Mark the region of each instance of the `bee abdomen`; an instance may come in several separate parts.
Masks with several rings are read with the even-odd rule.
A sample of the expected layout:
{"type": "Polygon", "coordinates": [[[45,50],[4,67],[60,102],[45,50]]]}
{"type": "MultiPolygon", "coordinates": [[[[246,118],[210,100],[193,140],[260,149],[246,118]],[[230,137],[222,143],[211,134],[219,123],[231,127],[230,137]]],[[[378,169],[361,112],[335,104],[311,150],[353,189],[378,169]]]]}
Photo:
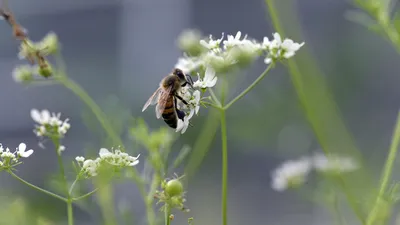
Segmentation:
{"type": "Polygon", "coordinates": [[[175,112],[171,112],[169,113],[163,113],[162,116],[164,120],[170,127],[175,129],[177,126],[177,118],[175,112]]]}

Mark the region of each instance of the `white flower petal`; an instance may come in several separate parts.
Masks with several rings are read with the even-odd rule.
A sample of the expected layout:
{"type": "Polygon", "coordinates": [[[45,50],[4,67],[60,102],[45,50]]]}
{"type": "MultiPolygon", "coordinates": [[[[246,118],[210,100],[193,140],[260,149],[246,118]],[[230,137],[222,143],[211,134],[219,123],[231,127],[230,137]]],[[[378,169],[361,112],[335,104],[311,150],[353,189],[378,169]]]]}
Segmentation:
{"type": "Polygon", "coordinates": [[[109,150],[105,148],[101,148],[99,152],[100,159],[101,158],[103,158],[111,156],[112,154],[109,150]]]}

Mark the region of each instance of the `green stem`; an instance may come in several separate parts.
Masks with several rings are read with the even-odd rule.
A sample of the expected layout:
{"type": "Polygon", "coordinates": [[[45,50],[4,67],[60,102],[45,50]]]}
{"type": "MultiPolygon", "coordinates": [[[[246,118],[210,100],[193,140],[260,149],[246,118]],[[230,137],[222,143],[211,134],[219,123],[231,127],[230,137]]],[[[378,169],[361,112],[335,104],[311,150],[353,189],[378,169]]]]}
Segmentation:
{"type": "Polygon", "coordinates": [[[51,192],[41,188],[35,185],[28,182],[21,178],[10,170],[7,170],[8,173],[15,178],[21,182],[32,188],[44,193],[52,197],[56,198],[65,202],[67,202],[67,199],[63,197],[51,192]]]}
{"type": "Polygon", "coordinates": [[[380,204],[378,204],[379,200],[384,197],[385,194],[390,180],[393,168],[397,153],[400,141],[400,113],[399,111],[397,118],[397,120],[394,131],[393,130],[392,140],[387,158],[385,163],[383,172],[381,178],[380,186],[378,194],[376,199],[376,203],[369,214],[367,219],[367,223],[365,224],[369,225],[373,224],[375,219],[376,213],[380,204]]]}
{"type": "Polygon", "coordinates": [[[171,212],[170,207],[166,202],[165,207],[165,211],[164,209],[165,213],[165,225],[170,225],[170,221],[171,221],[169,217],[170,217],[170,210],[171,212]]]}
{"type": "Polygon", "coordinates": [[[73,189],[76,184],[78,180],[78,175],[70,187],[68,192],[71,197],[72,195],[73,189]]]}
{"type": "Polygon", "coordinates": [[[212,98],[217,105],[217,106],[221,106],[221,102],[220,102],[212,89],[213,88],[208,88],[208,90],[212,98]]]}
{"type": "Polygon", "coordinates": [[[99,188],[97,188],[89,192],[78,197],[72,198],[73,201],[77,201],[85,198],[90,196],[98,191],[99,188]]]}
{"type": "Polygon", "coordinates": [[[62,84],[69,89],[75,94],[80,97],[83,102],[91,109],[95,116],[98,120],[103,128],[116,144],[121,146],[122,147],[123,147],[123,143],[120,137],[115,133],[113,128],[111,124],[107,119],[105,114],[104,113],[101,109],[94,101],[77,83],[65,76],[56,76],[55,79],[56,79],[62,84]]]}
{"type": "Polygon", "coordinates": [[[153,207],[154,199],[154,195],[160,183],[161,177],[161,176],[156,173],[154,173],[152,177],[152,181],[150,187],[147,197],[145,200],[146,209],[148,224],[151,225],[155,225],[156,223],[156,216],[153,207]]]}
{"type": "Polygon", "coordinates": [[[68,225],[72,225],[74,224],[73,213],[72,203],[72,199],[69,199],[67,202],[67,209],[68,221],[68,225]]]}
{"type": "Polygon", "coordinates": [[[63,164],[63,161],[61,156],[61,152],[59,151],[60,145],[60,140],[57,138],[52,138],[52,140],[54,144],[57,155],[58,162],[59,166],[60,173],[67,197],[67,202],[66,200],[67,205],[68,225],[72,225],[74,224],[73,215],[72,205],[72,201],[69,190],[68,185],[68,184],[65,172],[65,168],[63,164]]]}
{"type": "Polygon", "coordinates": [[[208,102],[201,102],[201,104],[207,105],[212,107],[216,109],[219,109],[220,111],[221,107],[212,103],[208,102]]]}
{"type": "Polygon", "coordinates": [[[225,111],[226,110],[237,101],[243,97],[250,91],[266,76],[273,66],[273,64],[270,64],[260,76],[249,86],[237,96],[227,104],[224,107],[225,111]]]}
{"type": "Polygon", "coordinates": [[[228,160],[227,139],[226,119],[226,115],[225,109],[221,109],[221,126],[222,154],[222,207],[222,225],[227,225],[227,187],[228,167],[228,160]]]}

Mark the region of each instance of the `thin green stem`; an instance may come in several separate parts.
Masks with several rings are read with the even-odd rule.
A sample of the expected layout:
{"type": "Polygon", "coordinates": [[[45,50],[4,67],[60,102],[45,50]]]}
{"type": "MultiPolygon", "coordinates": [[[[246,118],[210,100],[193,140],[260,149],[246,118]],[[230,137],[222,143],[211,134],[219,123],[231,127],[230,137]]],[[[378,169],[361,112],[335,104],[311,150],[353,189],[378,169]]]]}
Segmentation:
{"type": "Polygon", "coordinates": [[[72,225],[74,224],[73,215],[72,205],[72,201],[69,190],[68,186],[67,177],[66,179],[65,169],[61,155],[61,151],[59,151],[60,147],[60,140],[57,138],[52,138],[53,144],[54,144],[57,155],[58,162],[59,166],[60,173],[67,197],[67,209],[68,221],[68,225],[72,225]]]}
{"type": "Polygon", "coordinates": [[[25,180],[20,177],[14,173],[10,170],[7,170],[8,173],[15,178],[21,182],[32,188],[44,193],[52,197],[56,198],[65,202],[67,202],[67,199],[63,197],[51,192],[41,188],[33,184],[32,184],[25,180]]]}
{"type": "Polygon", "coordinates": [[[97,192],[99,188],[97,188],[89,192],[78,197],[72,198],[73,201],[77,201],[83,199],[92,195],[97,192]]]}
{"type": "Polygon", "coordinates": [[[70,187],[68,192],[70,197],[71,195],[72,197],[72,193],[74,188],[76,184],[79,179],[79,178],[77,175],[76,178],[70,187]]]}
{"type": "Polygon", "coordinates": [[[270,64],[260,76],[249,86],[237,96],[227,104],[224,107],[225,111],[226,110],[237,101],[243,97],[250,91],[266,76],[273,66],[273,64],[270,64]]]}
{"type": "Polygon", "coordinates": [[[62,84],[69,89],[75,94],[80,97],[83,102],[91,109],[95,116],[98,120],[105,131],[112,139],[115,143],[117,145],[121,145],[119,146],[123,147],[123,142],[119,136],[115,133],[113,128],[111,124],[107,119],[106,115],[104,113],[101,109],[94,101],[77,83],[65,76],[57,76],[56,79],[62,84]]]}
{"type": "Polygon", "coordinates": [[[201,102],[201,104],[207,105],[212,107],[216,109],[219,109],[220,111],[221,107],[212,103],[208,102],[201,102]]]}
{"type": "Polygon", "coordinates": [[[394,164],[399,146],[400,142],[400,110],[397,117],[397,121],[393,132],[391,145],[390,146],[389,153],[386,160],[381,178],[380,186],[378,194],[376,198],[376,203],[369,214],[367,220],[367,225],[372,225],[375,221],[376,213],[377,213],[379,209],[377,207],[381,206],[378,204],[380,199],[383,198],[387,190],[393,169],[394,164]]]}
{"type": "Polygon", "coordinates": [[[171,222],[170,217],[170,210],[171,212],[170,207],[166,202],[165,207],[165,211],[164,209],[165,215],[164,214],[165,218],[165,225],[170,225],[170,220],[171,222]]]}
{"type": "Polygon", "coordinates": [[[219,101],[217,97],[212,89],[213,88],[208,88],[208,90],[213,100],[217,105],[218,106],[222,106],[220,101],[219,101]]]}
{"type": "Polygon", "coordinates": [[[227,189],[228,169],[228,158],[227,141],[227,137],[226,118],[226,114],[225,109],[221,109],[221,130],[222,150],[222,207],[222,225],[227,225],[227,189]]]}

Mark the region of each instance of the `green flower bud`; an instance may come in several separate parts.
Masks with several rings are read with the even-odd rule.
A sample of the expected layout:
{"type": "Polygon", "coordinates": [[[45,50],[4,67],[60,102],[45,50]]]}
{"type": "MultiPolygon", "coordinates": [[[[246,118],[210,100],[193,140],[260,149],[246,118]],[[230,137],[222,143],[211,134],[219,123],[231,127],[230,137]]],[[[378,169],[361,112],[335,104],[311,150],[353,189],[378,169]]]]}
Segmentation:
{"type": "Polygon", "coordinates": [[[47,34],[39,44],[39,49],[44,52],[45,52],[46,55],[53,54],[55,54],[58,50],[59,48],[58,43],[58,39],[57,35],[53,32],[51,32],[47,34]]]}
{"type": "Polygon", "coordinates": [[[19,65],[21,66],[17,66],[13,71],[13,77],[16,82],[21,82],[28,83],[33,80],[34,69],[29,65],[19,65]]]}
{"type": "Polygon", "coordinates": [[[52,74],[53,73],[51,65],[47,62],[44,63],[44,64],[39,67],[38,72],[40,75],[46,78],[50,77],[52,74]]]}
{"type": "Polygon", "coordinates": [[[168,181],[166,185],[165,186],[165,191],[168,195],[172,197],[175,196],[180,196],[183,192],[183,187],[182,183],[178,180],[177,179],[173,179],[169,181],[168,181]]]}
{"type": "Polygon", "coordinates": [[[195,30],[188,30],[184,32],[179,36],[178,40],[178,44],[179,48],[193,57],[201,55],[201,54],[208,49],[204,48],[200,43],[201,38],[201,34],[199,31],[195,30]]]}

